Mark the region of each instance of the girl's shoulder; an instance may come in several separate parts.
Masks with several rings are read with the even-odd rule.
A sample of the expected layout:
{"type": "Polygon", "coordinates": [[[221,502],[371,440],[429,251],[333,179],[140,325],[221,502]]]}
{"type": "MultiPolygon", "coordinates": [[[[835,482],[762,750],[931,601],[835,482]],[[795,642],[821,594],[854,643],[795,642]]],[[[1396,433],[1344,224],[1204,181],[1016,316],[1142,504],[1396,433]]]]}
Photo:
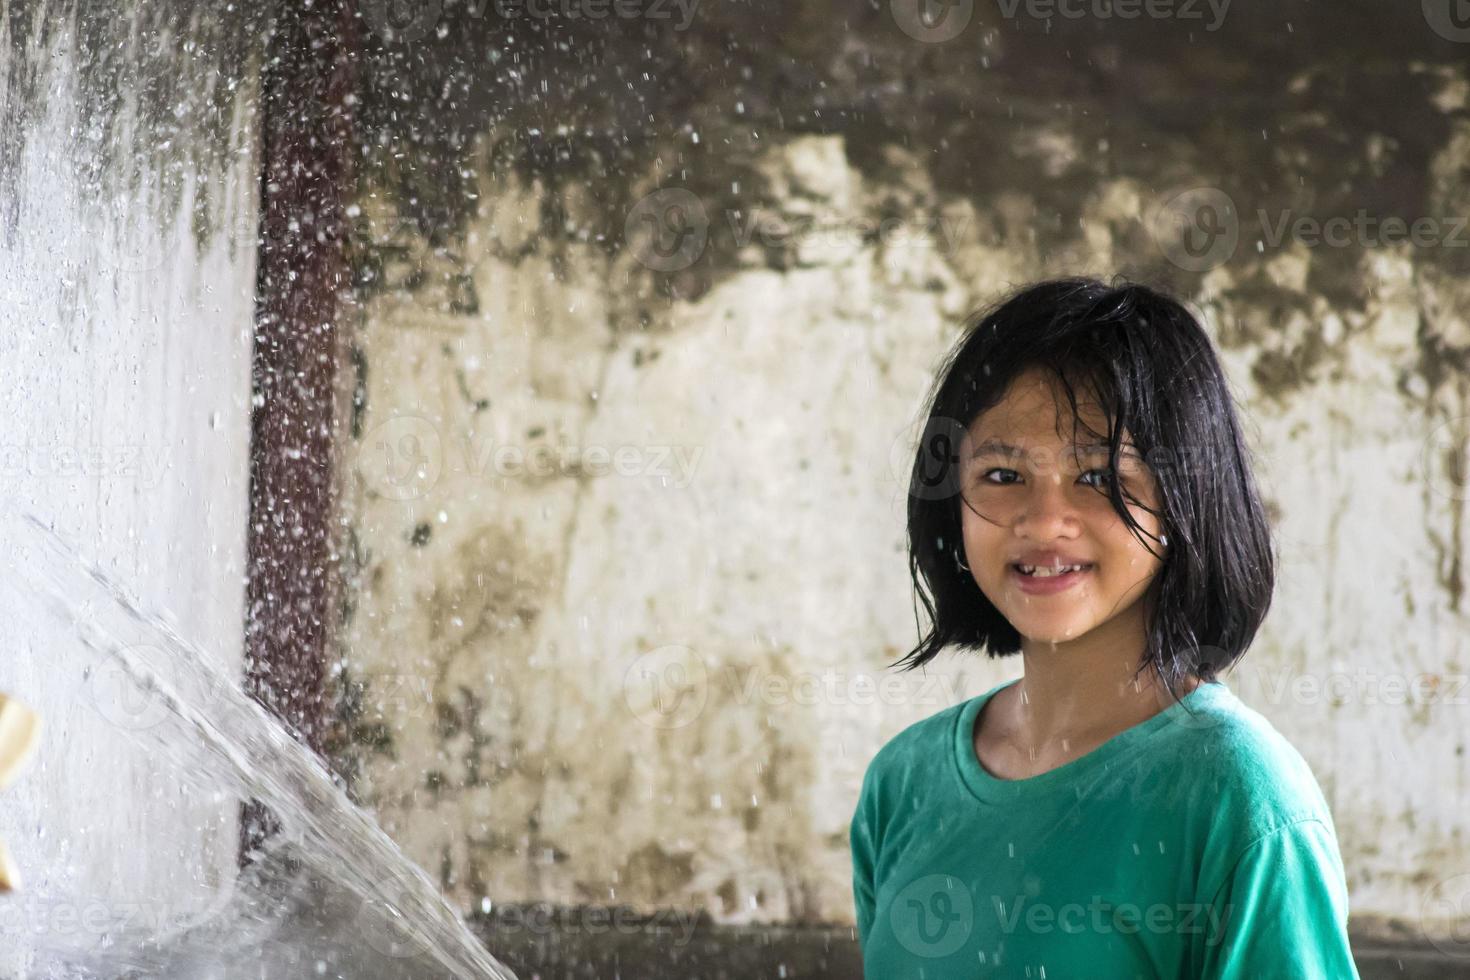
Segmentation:
{"type": "Polygon", "coordinates": [[[1183,791],[1217,812],[1233,814],[1247,825],[1240,829],[1248,835],[1261,835],[1302,819],[1319,819],[1332,829],[1330,810],[1309,763],[1290,741],[1264,714],[1247,704],[1222,682],[1201,685],[1194,696],[1171,708],[1159,762],[1171,769],[1183,791]]]}
{"type": "Polygon", "coordinates": [[[981,695],[965,698],[909,724],[885,742],[868,763],[863,778],[864,793],[905,793],[918,786],[934,782],[944,782],[953,763],[950,753],[962,718],[968,709],[1006,685],[998,685],[981,695]]]}
{"type": "Polygon", "coordinates": [[[909,724],[882,744],[868,765],[869,775],[876,774],[910,772],[923,762],[935,760],[941,753],[936,751],[939,747],[947,745],[960,721],[960,717],[972,699],[966,699],[944,708],[909,724]]]}
{"type": "Polygon", "coordinates": [[[864,794],[914,798],[926,797],[937,788],[952,788],[957,782],[954,756],[959,740],[969,741],[962,733],[963,720],[973,717],[978,707],[1012,680],[997,685],[982,694],[960,700],[909,724],[884,742],[868,764],[864,778],[864,794]]]}

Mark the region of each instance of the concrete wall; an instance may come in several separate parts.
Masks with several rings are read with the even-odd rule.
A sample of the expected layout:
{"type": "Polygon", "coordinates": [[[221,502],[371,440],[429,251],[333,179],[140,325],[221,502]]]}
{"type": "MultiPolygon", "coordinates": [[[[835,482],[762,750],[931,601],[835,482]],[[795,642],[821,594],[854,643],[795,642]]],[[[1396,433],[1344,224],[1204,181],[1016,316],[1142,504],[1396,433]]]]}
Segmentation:
{"type": "Polygon", "coordinates": [[[17,585],[40,572],[13,516],[25,510],[79,543],[149,608],[164,609],[184,637],[221,658],[220,667],[239,671],[243,614],[257,178],[255,98],[261,36],[242,15],[211,6],[0,2],[0,404],[7,589],[0,590],[10,646],[0,661],[0,689],[36,708],[44,725],[39,757],[0,802],[0,829],[24,874],[24,889],[0,902],[0,976],[42,975],[57,959],[105,946],[108,935],[141,934],[210,903],[235,858],[237,802],[186,795],[163,760],[144,756],[130,735],[159,719],[155,710],[17,585]]]}
{"type": "Polygon", "coordinates": [[[382,47],[379,75],[394,94],[360,190],[362,307],[352,372],[357,407],[341,438],[351,585],[341,627],[342,693],[336,755],[392,834],[465,905],[530,899],[702,910],[722,923],[852,921],[847,825],[863,768],[882,742],[909,723],[982,691],[1018,669],[957,656],[897,681],[882,669],[917,639],[904,557],[905,478],[921,396],[963,313],[1013,284],[1052,274],[1123,272],[1171,285],[1201,309],[1244,405],[1281,546],[1275,610],[1231,686],[1275,723],[1311,762],[1334,808],[1360,935],[1445,935],[1470,861],[1466,838],[1465,447],[1470,126],[1461,38],[1421,10],[1348,3],[1327,12],[1298,5],[1235,12],[1215,27],[1178,21],[1011,21],[977,6],[955,37],[935,38],[897,4],[856,13],[825,5],[702,10],[693,25],[510,25],[452,10],[382,47]],[[1374,221],[1327,240],[1296,219],[1359,215],[1374,221]],[[1423,220],[1419,241],[1383,241],[1386,219],[1423,220]]]}

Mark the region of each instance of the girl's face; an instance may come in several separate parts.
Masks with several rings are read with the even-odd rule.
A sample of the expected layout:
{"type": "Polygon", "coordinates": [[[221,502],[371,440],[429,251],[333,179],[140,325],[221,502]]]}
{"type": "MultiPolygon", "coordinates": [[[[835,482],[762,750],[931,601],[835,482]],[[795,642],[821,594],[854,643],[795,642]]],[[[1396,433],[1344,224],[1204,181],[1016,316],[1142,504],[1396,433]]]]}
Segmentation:
{"type": "MultiPolygon", "coordinates": [[[[1051,374],[1035,368],[1019,376],[999,403],[973,420],[962,448],[962,521],[965,561],[982,592],[1025,639],[1042,644],[1077,640],[1106,624],[1142,632],[1145,609],[1139,601],[1162,566],[1113,509],[1105,488],[1110,475],[1105,439],[1092,434],[1106,432],[1106,415],[1077,391],[1080,424],[1076,426],[1065,394],[1051,374]]],[[[1135,499],[1156,510],[1160,506],[1155,476],[1131,447],[1125,430],[1117,476],[1135,499]]],[[[1159,520],[1144,508],[1130,503],[1132,516],[1153,540],[1161,534],[1159,520]]]]}

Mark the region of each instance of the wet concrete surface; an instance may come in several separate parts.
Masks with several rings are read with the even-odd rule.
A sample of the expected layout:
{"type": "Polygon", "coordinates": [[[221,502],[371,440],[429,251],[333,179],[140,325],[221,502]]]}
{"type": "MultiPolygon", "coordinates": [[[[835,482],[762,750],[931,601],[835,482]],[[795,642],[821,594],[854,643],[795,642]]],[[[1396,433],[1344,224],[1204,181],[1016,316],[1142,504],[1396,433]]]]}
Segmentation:
{"type": "MultiPolygon", "coordinates": [[[[499,907],[492,916],[475,915],[469,923],[501,962],[512,968],[521,980],[794,980],[798,978],[863,979],[861,957],[853,929],[847,926],[778,927],[718,925],[706,919],[695,920],[692,931],[671,924],[666,916],[642,916],[602,908],[596,916],[587,909],[527,905],[499,907]]],[[[1470,977],[1470,945],[1456,944],[1446,950],[1426,941],[1396,943],[1354,941],[1354,955],[1362,980],[1452,980],[1470,977]]]]}
{"type": "Polygon", "coordinates": [[[501,909],[493,916],[474,916],[470,925],[501,961],[514,970],[520,980],[624,980],[666,978],[688,980],[780,980],[803,977],[862,978],[860,951],[851,927],[722,926],[702,919],[689,931],[652,916],[636,919],[608,915],[616,924],[593,920],[585,909],[574,909],[519,906],[511,910],[501,909]]]}

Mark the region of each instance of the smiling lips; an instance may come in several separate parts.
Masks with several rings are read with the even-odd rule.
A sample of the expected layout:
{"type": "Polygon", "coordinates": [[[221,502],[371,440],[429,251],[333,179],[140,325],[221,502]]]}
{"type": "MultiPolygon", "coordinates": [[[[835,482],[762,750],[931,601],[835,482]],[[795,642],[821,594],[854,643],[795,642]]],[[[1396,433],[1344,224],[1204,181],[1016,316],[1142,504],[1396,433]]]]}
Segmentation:
{"type": "Polygon", "coordinates": [[[1055,561],[1044,564],[1023,564],[1018,562],[1008,563],[1008,571],[1022,591],[1031,594],[1047,595],[1063,591],[1078,583],[1095,568],[1094,564],[1083,562],[1064,563],[1055,561]]]}
{"type": "Polygon", "coordinates": [[[1030,565],[1017,563],[1014,567],[1024,575],[1044,577],[1063,574],[1073,571],[1079,571],[1091,567],[1085,563],[1078,563],[1063,565],[1048,566],[1038,565],[1030,565]]]}

